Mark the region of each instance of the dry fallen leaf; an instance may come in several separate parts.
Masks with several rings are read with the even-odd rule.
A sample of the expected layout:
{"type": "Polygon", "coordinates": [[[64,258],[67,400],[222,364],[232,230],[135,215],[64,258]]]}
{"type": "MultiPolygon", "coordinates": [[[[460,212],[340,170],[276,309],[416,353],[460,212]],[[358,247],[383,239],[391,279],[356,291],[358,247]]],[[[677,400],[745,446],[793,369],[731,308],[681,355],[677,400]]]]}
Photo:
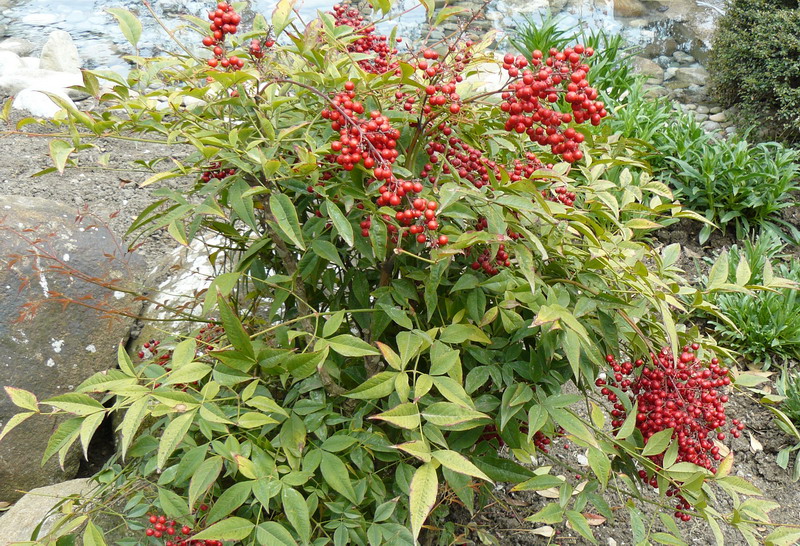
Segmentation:
{"type": "Polygon", "coordinates": [[[555,499],[560,497],[559,488],[553,487],[552,488],[541,490],[536,491],[537,494],[543,497],[548,498],[555,499]]]}
{"type": "Polygon", "coordinates": [[[582,513],[586,519],[588,524],[592,526],[597,526],[601,525],[607,521],[606,518],[600,515],[591,513],[582,513]]]}
{"type": "Polygon", "coordinates": [[[8,509],[11,505],[9,502],[1,501],[0,502],[0,510],[4,510],[8,509]]]}
{"type": "Polygon", "coordinates": [[[748,432],[750,439],[750,448],[753,453],[755,453],[759,451],[763,451],[763,446],[760,441],[757,440],[754,436],[751,431],[748,431],[748,432]]]}
{"type": "Polygon", "coordinates": [[[550,526],[543,526],[529,531],[533,534],[546,537],[553,537],[555,534],[555,529],[550,526]]]}
{"type": "Polygon", "coordinates": [[[714,439],[714,445],[719,448],[719,452],[720,456],[724,458],[725,457],[730,453],[730,448],[718,440],[714,439]]]}

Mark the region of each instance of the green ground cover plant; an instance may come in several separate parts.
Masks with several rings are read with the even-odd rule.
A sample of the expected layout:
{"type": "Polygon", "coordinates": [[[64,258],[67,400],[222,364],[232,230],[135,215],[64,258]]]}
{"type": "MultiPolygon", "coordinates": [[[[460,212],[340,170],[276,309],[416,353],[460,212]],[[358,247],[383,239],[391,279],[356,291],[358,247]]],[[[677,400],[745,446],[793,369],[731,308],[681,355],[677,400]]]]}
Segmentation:
{"type": "MultiPolygon", "coordinates": [[[[111,413],[119,419],[120,453],[99,475],[109,491],[126,492],[123,526],[140,534],[121,544],[413,544],[435,540],[451,502],[478,511],[489,487],[504,481],[523,491],[557,488],[560,496],[528,519],[534,523],[563,524],[595,543],[585,511],[615,517],[603,493],[611,491],[633,501],[625,511],[647,524],[631,529],[636,541],[684,544],[674,519],[703,518],[721,542],[720,522],[733,525],[746,540],[787,544],[793,529],[759,530],[771,506],[756,488],[731,473],[733,460],[710,441],[741,430],[725,414],[726,391],[736,385],[728,368],[699,343],[714,344],[675,318],[714,308],[709,293],[743,288],[749,277],[728,282],[727,264],[703,290],[689,285],[675,266],[679,250],[675,245],[657,253],[642,237],[666,219],[692,218],[625,139],[601,131],[607,108],[591,81],[595,51],[583,43],[501,59],[508,82],[482,92],[473,77],[481,63],[496,63],[487,45],[465,38],[466,26],[440,43],[399,53],[395,34],[383,35],[359,11],[346,3],[303,23],[283,0],[268,20],[257,16],[252,31],[240,32],[237,7],[220,2],[205,21],[187,18],[207,50],[204,58],[185,52],[152,59],[132,57],[139,67],[127,79],[110,72],[84,71],[84,91],[103,100],[106,109],[89,113],[68,107],[51,150],[56,170],[79,163],[74,152],[90,149],[97,138],[121,138],[190,146],[188,158],[145,158],[154,172],[143,184],[188,177],[181,191],[163,188],[130,228],[139,237],[164,229],[181,245],[210,232],[223,240],[212,257],[218,273],[185,331],[136,348],[133,359],[121,346],[117,369],[90,377],[72,393],[43,401],[10,385],[7,393],[22,410],[0,434],[41,413],[69,416],[54,433],[44,458],[61,457],[76,443],[86,448],[98,425],[111,413]],[[557,434],[587,453],[591,473],[577,481],[559,476],[550,465],[531,468],[531,456],[547,456],[547,439],[557,434]],[[687,399],[699,408],[665,420],[659,407],[687,399]],[[666,514],[643,516],[640,503],[654,504],[666,514]],[[714,502],[724,492],[729,509],[714,502]],[[190,326],[217,317],[201,329],[190,326]]],[[[102,496],[62,517],[42,543],[81,535],[85,543],[106,544],[99,514],[110,509],[102,496]]],[[[123,31],[135,47],[141,26],[133,14],[117,9],[123,31]]],[[[424,4],[428,19],[439,22],[462,11],[424,4]]],[[[388,18],[390,2],[378,2],[375,16],[388,18]]]]}

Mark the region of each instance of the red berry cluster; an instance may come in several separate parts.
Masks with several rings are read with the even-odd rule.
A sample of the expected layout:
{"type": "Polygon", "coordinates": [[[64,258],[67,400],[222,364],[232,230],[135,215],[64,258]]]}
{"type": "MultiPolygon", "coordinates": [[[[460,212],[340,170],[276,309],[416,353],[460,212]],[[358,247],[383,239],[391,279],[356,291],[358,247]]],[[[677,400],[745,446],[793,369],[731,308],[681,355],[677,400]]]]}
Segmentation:
{"type": "Polygon", "coordinates": [[[216,179],[220,180],[233,175],[237,172],[235,168],[223,169],[220,162],[214,162],[209,165],[208,170],[204,171],[201,176],[201,180],[206,183],[211,181],[211,179],[216,179]]]}
{"type": "MultiPolygon", "coordinates": [[[[652,355],[653,367],[645,367],[643,361],[617,363],[612,355],[606,356],[614,375],[607,379],[598,379],[595,384],[601,388],[601,392],[613,405],[611,425],[615,428],[621,427],[627,416],[625,408],[611,387],[616,387],[638,403],[636,426],[646,442],[655,434],[666,429],[673,429],[672,438],[678,442],[677,462],[690,462],[716,473],[715,463],[722,459],[719,446],[715,445],[714,440],[723,441],[726,436],[720,429],[727,424],[725,405],[730,398],[720,391],[731,382],[728,369],[720,366],[718,359],[712,358],[708,364],[700,361],[695,353],[700,346],[696,343],[684,348],[676,360],[668,347],[652,355]]],[[[666,494],[678,497],[676,517],[688,521],[689,516],[679,511],[689,509],[688,503],[677,493],[677,489],[672,488],[666,494]]],[[[737,420],[732,420],[731,435],[738,438],[745,425],[737,420]]],[[[640,477],[654,487],[659,486],[655,476],[648,478],[647,471],[641,470],[640,477]]],[[[664,453],[649,457],[656,465],[663,466],[664,453]]]]}
{"type": "Polygon", "coordinates": [[[377,111],[370,112],[368,118],[357,117],[365,112],[363,104],[355,99],[354,83],[349,81],[344,84],[345,91],[336,94],[331,101],[332,108],[322,110],[321,117],[330,120],[332,129],[339,132],[339,139],[331,143],[331,150],[339,155],[334,160],[346,170],[352,170],[356,164],[362,163],[365,168],[374,170],[374,177],[379,180],[390,180],[393,176],[391,165],[395,162],[399,154],[396,149],[400,131],[391,127],[387,118],[377,111]]]}
{"type": "Polygon", "coordinates": [[[371,53],[375,55],[370,58],[359,60],[358,65],[365,71],[376,74],[381,74],[392,71],[399,71],[399,63],[391,58],[397,54],[397,50],[391,47],[388,42],[388,38],[384,35],[375,34],[375,25],[365,21],[364,16],[360,14],[359,10],[346,3],[333,5],[333,14],[336,26],[352,26],[360,37],[348,46],[348,51],[355,53],[371,53]]]}
{"type": "Polygon", "coordinates": [[[514,80],[502,94],[501,110],[510,114],[505,124],[505,130],[526,134],[534,141],[544,146],[549,145],[554,154],[561,155],[566,162],[572,163],[581,159],[584,154],[578,149],[585,136],[571,127],[564,130],[564,126],[574,121],[579,124],[588,121],[597,126],[607,114],[603,103],[597,100],[598,92],[588,84],[587,77],[590,67],[583,62],[594,53],[592,49],[579,44],[563,51],[551,49],[547,58],[540,50],[533,51],[531,64],[536,70],[528,69],[529,62],[524,56],[504,55],[503,67],[514,80]],[[567,103],[571,105],[572,113],[564,113],[547,105],[557,103],[562,93],[567,103]]]}
{"type": "MultiPolygon", "coordinates": [[[[172,370],[171,362],[173,351],[169,350],[160,354],[158,348],[161,342],[158,340],[151,339],[143,344],[142,348],[136,355],[141,359],[146,359],[157,357],[154,363],[159,366],[163,367],[167,372],[172,370]]],[[[196,352],[197,357],[202,356],[207,346],[212,345],[223,337],[225,332],[222,327],[209,322],[201,328],[195,339],[200,342],[196,352]]],[[[184,391],[190,386],[186,384],[175,384],[175,387],[184,391]]],[[[155,387],[158,388],[161,384],[156,382],[155,387]]]]}
{"type": "Polygon", "coordinates": [[[444,142],[437,139],[431,140],[425,149],[430,161],[424,165],[421,178],[427,178],[432,182],[436,182],[435,166],[440,162],[442,153],[445,160],[441,166],[440,173],[445,174],[456,174],[461,178],[467,180],[477,188],[489,185],[490,180],[489,171],[493,172],[499,179],[500,171],[495,162],[484,157],[484,152],[469,145],[459,138],[452,135],[452,130],[449,126],[438,125],[442,135],[449,138],[444,142]]]}
{"type": "Polygon", "coordinates": [[[505,245],[500,244],[496,253],[493,256],[490,248],[485,248],[478,256],[476,260],[472,262],[471,267],[474,270],[482,270],[489,275],[495,275],[499,273],[499,268],[504,266],[507,267],[511,266],[510,255],[506,252],[505,245]]]}
{"type": "Polygon", "coordinates": [[[165,538],[164,546],[223,546],[223,542],[215,540],[196,540],[191,538],[193,531],[189,526],[185,525],[181,526],[174,520],[170,521],[163,515],[149,515],[149,521],[153,526],[145,530],[146,537],[165,538]]]}
{"type": "Polygon", "coordinates": [[[208,13],[208,17],[211,22],[210,27],[211,35],[203,38],[202,42],[204,46],[211,48],[214,57],[207,61],[208,65],[213,68],[220,67],[232,70],[237,70],[242,68],[244,64],[243,60],[235,56],[227,57],[224,44],[226,34],[236,34],[238,25],[241,21],[240,15],[236,13],[233,7],[229,4],[225,2],[218,2],[216,10],[208,13]]]}
{"type": "Polygon", "coordinates": [[[269,38],[262,42],[255,38],[251,40],[248,51],[251,56],[255,59],[262,59],[264,56],[264,48],[268,49],[274,46],[275,42],[273,39],[269,38]]]}

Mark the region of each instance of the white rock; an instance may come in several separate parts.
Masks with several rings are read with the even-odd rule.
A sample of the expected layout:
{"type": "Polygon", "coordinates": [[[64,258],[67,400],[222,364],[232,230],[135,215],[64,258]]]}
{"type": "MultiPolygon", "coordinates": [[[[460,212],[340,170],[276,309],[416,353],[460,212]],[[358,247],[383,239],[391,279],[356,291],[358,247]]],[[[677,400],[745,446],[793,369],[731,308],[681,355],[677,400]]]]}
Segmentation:
{"type": "Polygon", "coordinates": [[[726,112],[720,112],[710,116],[709,119],[714,122],[721,123],[727,121],[727,117],[725,113],[726,112]]]}
{"type": "Polygon", "coordinates": [[[81,65],[81,60],[77,49],[69,33],[62,30],[56,30],[51,32],[43,48],[40,56],[41,62],[40,68],[45,69],[64,72],[79,72],[81,65]]]}
{"type": "Polygon", "coordinates": [[[39,69],[22,69],[8,75],[0,76],[0,95],[15,95],[24,89],[31,89],[52,91],[53,90],[65,89],[70,86],[83,84],[80,73],[70,73],[39,69]]]}
{"type": "Polygon", "coordinates": [[[25,57],[20,57],[24,68],[29,69],[40,69],[40,59],[37,57],[32,57],[29,56],[25,57]]]}
{"type": "MultiPolygon", "coordinates": [[[[34,89],[24,89],[17,94],[12,104],[12,109],[26,111],[35,117],[40,118],[53,119],[56,113],[60,111],[62,107],[54,102],[51,98],[41,91],[34,89]]],[[[51,94],[56,95],[72,104],[72,101],[68,96],[64,90],[49,90],[51,94]]]]}
{"type": "Polygon", "coordinates": [[[0,50],[0,76],[12,73],[17,70],[23,67],[23,62],[17,54],[11,51],[6,51],[0,50]]]}
{"type": "Polygon", "coordinates": [[[21,38],[15,38],[8,38],[0,42],[0,50],[5,51],[11,51],[21,56],[27,55],[32,52],[35,48],[34,44],[28,40],[21,38]]]}

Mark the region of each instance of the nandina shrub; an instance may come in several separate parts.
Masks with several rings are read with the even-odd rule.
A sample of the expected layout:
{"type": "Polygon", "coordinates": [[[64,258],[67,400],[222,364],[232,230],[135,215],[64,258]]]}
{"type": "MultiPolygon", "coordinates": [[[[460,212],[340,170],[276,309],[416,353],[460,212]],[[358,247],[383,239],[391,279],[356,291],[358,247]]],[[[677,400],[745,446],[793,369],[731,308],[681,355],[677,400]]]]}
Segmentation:
{"type": "MultiPolygon", "coordinates": [[[[142,543],[161,544],[177,534],[192,541],[238,541],[249,544],[414,544],[423,532],[436,532],[442,503],[458,502],[473,512],[493,482],[517,482],[520,489],[560,487],[560,498],[531,521],[568,522],[576,532],[594,541],[583,512],[590,509],[614,517],[600,495],[607,487],[644,503],[661,504],[627,479],[611,480],[611,469],[634,477],[640,464],[668,482],[686,502],[679,511],[712,520],[734,521],[744,534],[759,531],[736,514],[715,511],[703,483],[727,478],[654,465],[636,434],[609,433],[596,419],[586,419],[573,405],[589,398],[610,354],[646,352],[649,340],[677,348],[684,328],[674,322],[673,309],[690,312],[679,296],[708,309],[703,292],[685,284],[674,267],[672,247],[660,254],[637,236],[667,218],[690,217],[620,139],[592,132],[607,114],[591,85],[591,51],[581,45],[501,59],[509,81],[479,91],[475,78],[481,63],[497,63],[484,42],[473,42],[456,33],[443,43],[402,52],[355,8],[339,6],[305,25],[292,18],[291,3],[279,2],[269,28],[262,17],[241,38],[237,11],[221,2],[199,29],[208,57],[174,55],[140,62],[127,80],[102,72],[85,72],[83,89],[105,101],[102,113],[69,110],[63,122],[71,139],[52,142],[57,169],[76,163],[70,152],[92,146],[92,135],[187,145],[195,152],[170,157],[172,169],[153,173],[143,184],[190,176],[181,192],[164,188],[130,228],[141,237],[163,228],[182,245],[211,232],[223,241],[211,257],[219,272],[197,308],[216,317],[212,330],[181,332],[119,353],[119,369],[91,377],[72,393],[39,403],[34,394],[8,388],[12,400],[24,409],[1,433],[50,408],[75,415],[56,431],[44,458],[65,453],[79,438],[85,447],[104,415],[119,414],[120,454],[98,477],[116,491],[136,490],[124,506],[142,543]],[[557,475],[535,476],[528,464],[535,455],[546,455],[549,436],[564,435],[576,449],[587,450],[592,473],[579,488],[557,475]],[[164,531],[134,519],[150,512],[164,531]],[[155,78],[166,85],[147,91],[142,84],[155,78]],[[571,381],[584,395],[561,392],[571,381]],[[497,456],[501,440],[511,457],[497,456]]],[[[72,534],[81,513],[93,520],[82,533],[98,541],[103,495],[64,519],[50,536],[72,534]]],[[[757,494],[752,487],[733,481],[731,502],[754,521],[765,519],[733,493],[757,494]]],[[[136,19],[120,15],[135,42],[136,19]]],[[[206,316],[192,315],[186,304],[182,317],[206,322],[206,316]]],[[[158,157],[141,164],[158,167],[158,157]]]]}

